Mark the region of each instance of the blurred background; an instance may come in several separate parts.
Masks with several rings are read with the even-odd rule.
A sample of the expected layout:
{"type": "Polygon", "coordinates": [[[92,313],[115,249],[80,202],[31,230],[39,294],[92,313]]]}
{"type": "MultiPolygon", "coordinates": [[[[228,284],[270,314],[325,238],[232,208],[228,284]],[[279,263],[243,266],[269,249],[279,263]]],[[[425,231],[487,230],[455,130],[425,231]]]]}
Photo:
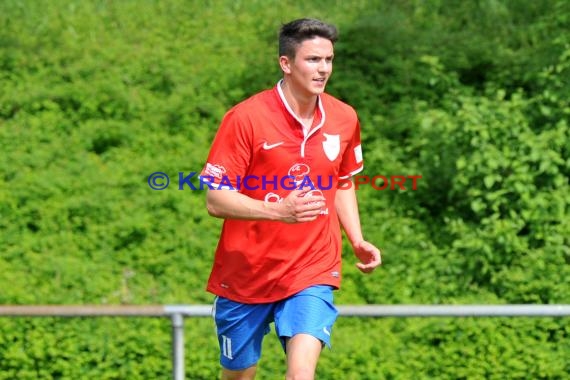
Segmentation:
{"type": "MultiPolygon", "coordinates": [[[[570,2],[563,0],[412,0],[298,1],[70,0],[1,0],[0,11],[0,304],[95,304],[100,305],[209,304],[214,297],[204,291],[222,221],[207,216],[203,191],[178,190],[178,173],[200,172],[222,116],[232,105],[261,90],[272,87],[282,77],[277,62],[277,32],[282,23],[301,17],[318,17],[339,27],[340,39],[335,48],[334,73],[326,90],[353,106],[360,115],[366,175],[421,175],[417,189],[376,190],[368,185],[358,190],[363,228],[366,238],[384,249],[384,265],[371,276],[360,275],[349,246],[345,245],[342,289],[335,294],[337,304],[570,304],[570,82],[570,2]],[[168,189],[153,191],[146,180],[156,170],[171,176],[168,189]]],[[[567,318],[340,318],[335,328],[332,350],[324,350],[318,369],[318,379],[564,379],[570,372],[570,324],[567,318]]],[[[0,318],[0,379],[168,379],[171,375],[170,321],[164,318],[0,318]]],[[[213,320],[207,318],[186,320],[186,378],[214,380],[220,371],[213,320]]],[[[265,341],[258,379],[278,379],[284,372],[284,355],[273,333],[265,341]]]]}

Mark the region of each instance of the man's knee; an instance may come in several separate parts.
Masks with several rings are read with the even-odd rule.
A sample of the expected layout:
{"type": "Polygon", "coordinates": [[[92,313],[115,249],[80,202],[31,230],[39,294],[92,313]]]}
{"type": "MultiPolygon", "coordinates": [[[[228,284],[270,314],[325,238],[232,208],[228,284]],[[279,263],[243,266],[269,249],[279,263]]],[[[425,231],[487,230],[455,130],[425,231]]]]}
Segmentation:
{"type": "Polygon", "coordinates": [[[292,371],[288,371],[286,375],[286,380],[313,380],[314,378],[314,370],[311,368],[296,368],[292,371]]]}
{"type": "Polygon", "coordinates": [[[244,370],[237,371],[231,370],[224,368],[222,369],[222,373],[221,380],[251,380],[255,379],[256,370],[256,366],[252,366],[244,370]]]}

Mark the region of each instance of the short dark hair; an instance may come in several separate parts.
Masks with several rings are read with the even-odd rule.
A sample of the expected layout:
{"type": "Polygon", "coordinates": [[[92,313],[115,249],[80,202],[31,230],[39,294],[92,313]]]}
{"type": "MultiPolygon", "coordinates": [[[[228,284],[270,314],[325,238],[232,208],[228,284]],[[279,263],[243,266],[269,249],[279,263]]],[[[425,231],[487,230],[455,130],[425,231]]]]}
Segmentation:
{"type": "Polygon", "coordinates": [[[286,56],[291,58],[295,58],[296,49],[303,41],[317,37],[321,37],[329,40],[334,44],[338,37],[338,33],[337,29],[334,25],[328,24],[316,19],[303,18],[295,20],[283,25],[280,30],[279,37],[279,56],[286,56]]]}

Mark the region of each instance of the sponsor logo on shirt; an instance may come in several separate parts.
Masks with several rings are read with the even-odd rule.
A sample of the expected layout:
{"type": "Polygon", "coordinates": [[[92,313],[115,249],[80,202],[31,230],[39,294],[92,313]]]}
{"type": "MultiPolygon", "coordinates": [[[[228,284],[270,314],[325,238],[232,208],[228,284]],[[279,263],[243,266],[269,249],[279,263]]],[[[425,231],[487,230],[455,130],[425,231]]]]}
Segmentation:
{"type": "Polygon", "coordinates": [[[298,184],[297,182],[302,182],[305,178],[310,172],[310,167],[307,165],[303,163],[297,163],[293,165],[292,165],[290,169],[288,171],[288,175],[294,178],[295,183],[298,184]]]}
{"type": "Polygon", "coordinates": [[[264,142],[263,147],[263,149],[268,150],[270,150],[279,146],[283,144],[284,143],[283,141],[272,144],[268,144],[268,142],[264,142]]]}
{"type": "Polygon", "coordinates": [[[205,173],[216,178],[221,179],[224,175],[226,173],[226,169],[222,166],[216,164],[206,163],[205,173]]]}

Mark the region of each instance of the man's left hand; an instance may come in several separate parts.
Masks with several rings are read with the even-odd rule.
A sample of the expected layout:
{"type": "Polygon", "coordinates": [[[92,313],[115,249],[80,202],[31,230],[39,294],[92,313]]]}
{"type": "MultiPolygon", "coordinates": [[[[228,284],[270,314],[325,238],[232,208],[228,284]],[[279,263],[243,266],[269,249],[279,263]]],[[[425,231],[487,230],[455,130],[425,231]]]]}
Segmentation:
{"type": "Polygon", "coordinates": [[[374,269],[382,264],[381,255],[381,251],[377,247],[370,243],[364,240],[363,240],[353,245],[353,249],[355,254],[360,261],[356,265],[361,272],[366,273],[371,273],[374,269]]]}

